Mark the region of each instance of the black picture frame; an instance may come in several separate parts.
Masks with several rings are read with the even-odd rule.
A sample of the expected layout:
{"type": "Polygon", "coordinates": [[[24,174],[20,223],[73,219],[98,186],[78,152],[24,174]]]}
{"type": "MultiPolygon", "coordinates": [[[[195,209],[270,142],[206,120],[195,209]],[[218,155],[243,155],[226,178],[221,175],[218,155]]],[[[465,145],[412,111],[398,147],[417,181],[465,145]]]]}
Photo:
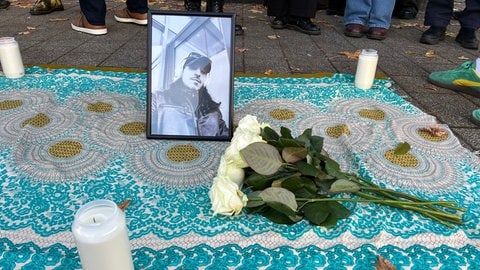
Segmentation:
{"type": "Polygon", "coordinates": [[[148,46],[147,57],[148,61],[147,100],[147,138],[152,139],[224,140],[230,140],[233,133],[233,89],[234,67],[234,27],[235,13],[189,12],[149,10],[148,15],[148,46]]]}

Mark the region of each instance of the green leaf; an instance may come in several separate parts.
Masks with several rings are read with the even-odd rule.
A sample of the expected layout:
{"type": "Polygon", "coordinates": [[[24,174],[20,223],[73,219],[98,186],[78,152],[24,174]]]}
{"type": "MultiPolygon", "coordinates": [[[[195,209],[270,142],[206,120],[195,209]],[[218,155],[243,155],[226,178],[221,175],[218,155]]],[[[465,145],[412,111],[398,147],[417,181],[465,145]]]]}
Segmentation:
{"type": "Polygon", "coordinates": [[[339,179],[334,182],[333,183],[330,188],[329,193],[347,193],[356,192],[360,191],[361,187],[356,183],[348,180],[346,179],[339,179]]]}
{"type": "Polygon", "coordinates": [[[305,146],[308,147],[310,146],[310,139],[312,135],[312,129],[311,128],[304,130],[304,131],[301,135],[297,137],[297,141],[298,140],[302,142],[305,143],[305,146]]]}
{"type": "Polygon", "coordinates": [[[298,217],[294,220],[293,220],[288,216],[280,212],[279,212],[272,208],[268,208],[263,211],[260,214],[267,218],[273,222],[279,224],[284,224],[289,225],[294,224],[302,219],[302,217],[300,216],[296,216],[298,217]]]}
{"type": "Polygon", "coordinates": [[[302,147],[285,147],[282,152],[282,157],[285,162],[290,163],[295,163],[301,160],[306,158],[307,154],[308,153],[306,148],[302,147]]]}
{"type": "Polygon", "coordinates": [[[328,204],[331,210],[331,214],[332,213],[339,219],[344,219],[350,216],[350,211],[342,204],[336,201],[329,201],[328,204]]]}
{"type": "MultiPolygon", "coordinates": [[[[279,203],[284,205],[294,212],[296,211],[298,206],[296,200],[295,195],[290,191],[284,188],[275,187],[271,187],[262,191],[259,195],[262,199],[265,202],[270,205],[272,203],[279,203]]],[[[285,214],[290,215],[289,213],[285,213],[285,214]]]]}
{"type": "Polygon", "coordinates": [[[306,204],[302,208],[302,212],[304,213],[304,217],[311,223],[316,225],[320,225],[327,219],[330,214],[330,208],[326,202],[314,202],[306,204]]]}
{"type": "Polygon", "coordinates": [[[316,177],[319,173],[319,169],[318,169],[314,166],[304,161],[300,161],[296,163],[297,167],[301,174],[305,176],[309,176],[316,177]]]}
{"type": "Polygon", "coordinates": [[[407,142],[403,142],[398,144],[394,151],[394,154],[397,155],[402,155],[408,153],[411,148],[411,147],[407,142]]]}
{"type": "Polygon", "coordinates": [[[337,225],[338,221],[338,218],[332,213],[330,213],[326,219],[320,224],[319,225],[323,227],[329,228],[333,228],[337,225]]]}
{"type": "Polygon", "coordinates": [[[259,174],[255,172],[254,172],[245,179],[245,183],[249,186],[254,190],[262,190],[266,188],[271,186],[272,182],[276,179],[274,177],[270,177],[259,174]]]}
{"type": "Polygon", "coordinates": [[[311,194],[316,194],[318,189],[314,182],[310,179],[303,177],[291,177],[282,182],[282,187],[287,189],[294,193],[295,193],[300,190],[305,189],[311,194]]]}
{"type": "Polygon", "coordinates": [[[240,150],[240,154],[249,166],[256,172],[263,175],[271,175],[277,172],[282,167],[283,161],[277,149],[273,146],[269,144],[261,142],[255,142],[240,150]]]}
{"type": "Polygon", "coordinates": [[[318,153],[321,153],[323,149],[323,144],[324,138],[319,136],[311,136],[310,139],[311,149],[318,153]]]}
{"type": "Polygon", "coordinates": [[[293,138],[291,134],[291,130],[287,128],[282,126],[280,129],[280,133],[282,138],[290,139],[294,139],[293,138]]]}
{"type": "Polygon", "coordinates": [[[325,169],[327,173],[328,174],[337,178],[342,178],[344,177],[344,173],[341,170],[339,165],[335,160],[328,158],[326,158],[325,163],[325,169]]]}
{"type": "Polygon", "coordinates": [[[253,198],[260,198],[259,194],[260,194],[261,191],[255,191],[248,194],[247,195],[248,199],[246,207],[251,208],[259,207],[260,206],[265,205],[265,202],[262,200],[253,200],[253,198]]]}
{"type": "Polygon", "coordinates": [[[280,137],[276,131],[269,127],[264,127],[261,132],[261,134],[262,138],[266,141],[278,141],[278,140],[280,137]]]}
{"type": "Polygon", "coordinates": [[[283,147],[303,147],[304,145],[303,143],[295,139],[281,138],[280,137],[279,142],[282,146],[283,147]]]}

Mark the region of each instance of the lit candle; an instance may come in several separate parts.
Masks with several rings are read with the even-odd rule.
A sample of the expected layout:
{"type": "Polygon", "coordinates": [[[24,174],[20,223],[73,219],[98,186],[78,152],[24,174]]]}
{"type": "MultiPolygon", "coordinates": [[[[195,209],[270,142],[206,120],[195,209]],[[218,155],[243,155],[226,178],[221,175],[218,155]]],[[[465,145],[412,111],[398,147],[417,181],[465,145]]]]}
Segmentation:
{"type": "Polygon", "coordinates": [[[75,215],[72,229],[83,269],[88,270],[96,269],[101,270],[113,270],[134,269],[124,212],[113,202],[108,200],[97,200],[88,203],[81,207],[75,215]]]}

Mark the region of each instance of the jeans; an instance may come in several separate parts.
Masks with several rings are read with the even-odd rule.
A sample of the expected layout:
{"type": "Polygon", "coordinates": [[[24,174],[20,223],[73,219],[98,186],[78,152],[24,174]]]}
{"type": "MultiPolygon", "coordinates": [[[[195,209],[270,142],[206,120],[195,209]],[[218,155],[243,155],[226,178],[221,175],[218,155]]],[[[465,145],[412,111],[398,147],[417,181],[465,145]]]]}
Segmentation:
{"type": "MultiPolygon", "coordinates": [[[[106,5],[105,0],[80,0],[79,2],[81,10],[87,19],[90,24],[95,25],[105,25],[106,5]]],[[[146,13],[148,10],[148,4],[147,0],[127,0],[126,5],[129,11],[137,13],[146,13]]]]}
{"type": "Polygon", "coordinates": [[[387,29],[390,27],[391,18],[395,3],[395,0],[347,0],[344,16],[344,24],[357,24],[366,25],[370,27],[379,27],[387,29]]]}
{"type": "MultiPolygon", "coordinates": [[[[424,24],[428,26],[447,27],[450,21],[453,11],[454,0],[429,0],[425,12],[425,19],[424,24]]],[[[480,27],[480,0],[465,0],[465,8],[459,15],[458,19],[460,23],[461,27],[477,29],[480,27]]]]}

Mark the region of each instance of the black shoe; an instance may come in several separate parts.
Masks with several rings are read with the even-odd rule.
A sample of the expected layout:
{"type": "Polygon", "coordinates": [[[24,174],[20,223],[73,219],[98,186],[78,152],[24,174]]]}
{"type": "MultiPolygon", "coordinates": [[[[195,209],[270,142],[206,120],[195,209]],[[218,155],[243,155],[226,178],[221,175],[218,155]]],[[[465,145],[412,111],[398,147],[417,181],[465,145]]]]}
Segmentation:
{"type": "Polygon", "coordinates": [[[319,35],[321,32],[319,26],[313,23],[310,18],[298,17],[291,17],[288,22],[287,27],[294,30],[307,34],[312,35],[319,35]]]}
{"type": "Polygon", "coordinates": [[[478,47],[478,41],[475,34],[476,30],[472,28],[466,28],[462,27],[459,32],[455,39],[455,41],[459,43],[462,47],[469,49],[477,49],[478,47]]]}
{"type": "Polygon", "coordinates": [[[235,34],[236,36],[243,35],[244,31],[242,26],[238,24],[235,24],[235,34]]]}
{"type": "Polygon", "coordinates": [[[400,18],[401,19],[415,19],[417,15],[418,12],[416,8],[412,7],[406,7],[401,9],[396,13],[396,17],[400,18]]]}
{"type": "Polygon", "coordinates": [[[10,6],[10,2],[6,0],[0,0],[0,9],[5,9],[9,7],[10,6]]]}
{"type": "Polygon", "coordinates": [[[273,21],[271,23],[271,27],[274,29],[283,29],[287,27],[287,21],[288,21],[286,17],[284,16],[280,16],[282,17],[275,17],[273,21]]]}
{"type": "Polygon", "coordinates": [[[445,34],[446,28],[444,27],[440,27],[432,26],[424,32],[423,33],[420,39],[421,43],[433,45],[436,44],[445,39],[445,34]]]}

